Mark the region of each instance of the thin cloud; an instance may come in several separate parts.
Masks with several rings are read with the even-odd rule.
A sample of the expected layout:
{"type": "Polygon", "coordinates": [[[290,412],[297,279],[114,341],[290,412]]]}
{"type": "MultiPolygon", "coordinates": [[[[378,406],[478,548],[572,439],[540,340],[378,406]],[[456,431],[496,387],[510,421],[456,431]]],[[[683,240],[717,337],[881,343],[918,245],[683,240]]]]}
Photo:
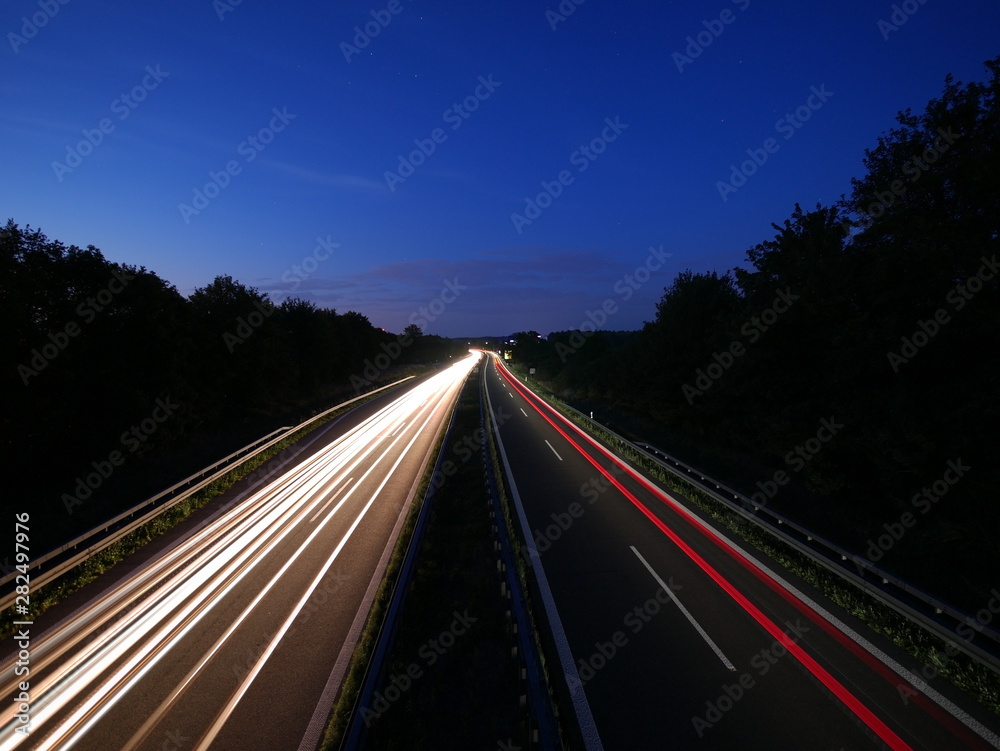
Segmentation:
{"type": "Polygon", "coordinates": [[[372,193],[387,194],[388,190],[385,183],[360,176],[340,173],[334,174],[310,170],[291,163],[270,159],[266,159],[262,162],[276,171],[306,182],[333,187],[349,189],[372,193]]]}
{"type": "MultiPolygon", "coordinates": [[[[635,260],[622,257],[612,260],[593,250],[574,252],[561,248],[519,248],[508,250],[489,250],[464,259],[424,258],[377,265],[365,272],[336,279],[311,278],[302,280],[293,295],[339,311],[354,310],[367,315],[374,324],[398,332],[415,319],[428,321],[428,333],[470,335],[481,329],[500,334],[527,328],[541,328],[546,320],[558,330],[577,328],[587,320],[587,311],[600,307],[607,298],[621,298],[614,285],[637,264],[635,260]],[[461,291],[457,296],[447,293],[450,302],[432,322],[421,309],[434,309],[432,304],[442,296],[443,290],[457,286],[461,291]]],[[[637,326],[622,319],[608,325],[637,326]]],[[[669,277],[665,273],[656,286],[661,287],[669,277]]]]}

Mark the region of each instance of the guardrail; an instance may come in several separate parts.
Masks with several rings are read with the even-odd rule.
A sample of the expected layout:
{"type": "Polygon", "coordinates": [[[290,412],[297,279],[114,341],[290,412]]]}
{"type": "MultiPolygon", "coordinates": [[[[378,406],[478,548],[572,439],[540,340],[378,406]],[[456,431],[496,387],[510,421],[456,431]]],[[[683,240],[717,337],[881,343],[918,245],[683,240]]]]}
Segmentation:
{"type": "MultiPolygon", "coordinates": [[[[341,739],[340,749],[361,749],[367,734],[367,722],[362,722],[358,712],[373,705],[374,692],[385,682],[390,652],[399,628],[399,619],[416,567],[416,563],[431,507],[437,489],[432,483],[425,492],[403,559],[392,587],[391,599],[375,636],[375,645],[364,671],[347,726],[341,739]]],[[[457,411],[453,410],[449,423],[441,442],[432,477],[437,476],[445,459],[445,449],[454,433],[457,411]]],[[[456,400],[461,398],[461,390],[456,400]]]]}
{"type": "Polygon", "coordinates": [[[499,567],[505,578],[504,594],[510,602],[510,614],[516,634],[524,689],[524,702],[529,709],[529,743],[531,747],[549,751],[562,748],[551,701],[549,696],[538,646],[532,637],[533,628],[528,609],[526,592],[522,588],[513,546],[501,500],[500,481],[495,472],[490,451],[494,439],[492,431],[487,428],[484,396],[486,385],[484,376],[481,383],[480,396],[480,415],[481,425],[488,435],[482,450],[487,489],[490,499],[494,532],[496,536],[502,563],[499,567]]]}
{"type": "MultiPolygon", "coordinates": [[[[541,672],[540,658],[531,637],[531,627],[523,594],[517,580],[517,570],[510,541],[507,537],[497,482],[488,454],[489,442],[483,448],[486,482],[493,519],[493,531],[498,534],[503,563],[500,568],[504,578],[503,592],[511,604],[511,613],[520,662],[520,673],[525,684],[525,703],[529,713],[529,742],[531,747],[551,751],[560,748],[554,719],[541,672]]],[[[398,620],[408,593],[425,527],[437,488],[432,484],[425,495],[399,572],[393,587],[393,595],[375,639],[376,645],[365,669],[360,688],[354,702],[349,723],[341,739],[340,750],[363,748],[367,732],[359,717],[359,708],[371,706],[375,691],[385,680],[390,649],[398,629],[398,620]]],[[[437,458],[432,476],[439,476],[446,454],[444,449],[452,443],[457,413],[453,412],[437,458]]],[[[480,425],[485,429],[485,414],[480,383],[480,425]]]]}
{"type": "MultiPolygon", "coordinates": [[[[975,623],[975,619],[969,614],[939,599],[856,554],[810,531],[788,518],[760,504],[649,444],[641,443],[632,445],[661,466],[698,487],[729,508],[839,576],[848,580],[907,617],[949,641],[957,641],[960,649],[965,642],[966,651],[1000,673],[1000,660],[996,652],[986,650],[958,635],[954,629],[960,624],[975,623]],[[762,515],[771,518],[769,523],[762,515]]],[[[988,624],[977,624],[976,631],[994,642],[994,650],[1000,643],[1000,632],[988,624]]]]}
{"type": "MultiPolygon", "coordinates": [[[[371,391],[323,411],[298,425],[279,428],[136,505],[31,562],[28,568],[34,590],[51,583],[68,572],[93,555],[103,550],[226,474],[243,463],[311,424],[346,406],[379,392],[396,386],[414,377],[408,377],[371,391]],[[47,563],[83,546],[86,548],[63,560],[59,560],[49,569],[39,574],[34,573],[47,563]],[[160,505],[155,505],[182,488],[190,485],[186,490],[160,505]],[[131,518],[128,523],[110,532],[112,528],[131,518]],[[132,518],[146,509],[150,509],[137,518],[132,518]],[[194,485],[190,484],[199,478],[204,478],[194,485]]],[[[13,604],[16,594],[12,591],[0,596],[0,613],[13,604]]],[[[0,588],[6,587],[21,573],[15,570],[0,578],[0,588]]]]}
{"type": "Polygon", "coordinates": [[[1000,674],[1000,632],[990,623],[986,623],[888,572],[868,560],[806,529],[795,522],[648,443],[635,443],[560,400],[554,400],[563,408],[595,426],[618,442],[620,448],[627,447],[704,492],[733,512],[788,545],[799,553],[879,600],[889,607],[1000,674]],[[989,645],[980,645],[958,634],[956,629],[963,624],[989,640],[989,645]]]}

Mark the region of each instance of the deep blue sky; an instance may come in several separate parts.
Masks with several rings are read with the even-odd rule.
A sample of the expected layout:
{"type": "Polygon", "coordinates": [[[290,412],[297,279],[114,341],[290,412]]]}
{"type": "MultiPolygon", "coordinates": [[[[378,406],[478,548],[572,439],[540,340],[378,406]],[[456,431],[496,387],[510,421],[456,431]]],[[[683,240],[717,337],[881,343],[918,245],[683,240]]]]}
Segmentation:
{"type": "Polygon", "coordinates": [[[225,273],[280,300],[291,293],[339,311],[356,310],[389,331],[401,331],[415,312],[439,298],[445,279],[458,283],[460,294],[425,330],[445,337],[576,328],[609,297],[618,307],[604,327],[633,330],[655,315],[655,303],[679,270],[731,269],[799,204],[834,203],[862,173],[862,155],[907,107],[920,112],[951,71],[959,81],[985,80],[983,61],[1000,54],[1000,4],[993,1],[902,3],[916,12],[894,31],[878,27],[893,14],[892,2],[621,2],[586,0],[561,22],[545,17],[559,2],[460,3],[431,0],[357,2],[193,1],[179,3],[70,0],[49,18],[37,0],[4,2],[0,75],[0,205],[5,216],[66,243],[98,246],[110,260],[147,266],[186,294],[225,273]],[[769,137],[780,147],[739,190],[723,200],[716,184],[769,137]],[[573,179],[532,224],[516,228],[510,217],[565,169],[573,179]],[[384,175],[437,128],[440,142],[411,176],[391,190],[384,175]],[[732,23],[680,72],[674,56],[725,10],[732,23]],[[179,209],[232,160],[239,171],[197,216],[179,209]],[[626,302],[621,282],[660,246],[672,256],[626,302]],[[775,124],[823,86],[832,93],[787,140],[775,124]],[[107,135],[72,171],[52,167],[104,120],[107,135]],[[392,19],[362,51],[343,53],[374,10],[392,19]],[[626,127],[593,162],[573,152],[601,135],[615,118],[626,127]],[[245,140],[272,123],[274,109],[294,116],[260,152],[245,140]],[[477,92],[479,108],[460,121],[451,107],[477,92]],[[119,98],[144,82],[149,89],[133,109],[119,98]],[[29,39],[23,18],[46,21],[29,39]],[[319,238],[339,244],[331,253],[316,244],[319,238]],[[478,78],[500,82],[491,93],[478,78]]]}

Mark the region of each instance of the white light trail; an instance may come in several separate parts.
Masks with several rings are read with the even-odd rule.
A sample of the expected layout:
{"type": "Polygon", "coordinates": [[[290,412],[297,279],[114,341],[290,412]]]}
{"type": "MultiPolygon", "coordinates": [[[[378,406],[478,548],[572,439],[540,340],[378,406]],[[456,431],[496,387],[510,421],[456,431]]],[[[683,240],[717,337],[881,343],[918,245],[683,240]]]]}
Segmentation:
{"type": "MultiPolygon", "coordinates": [[[[26,745],[43,750],[72,748],[137,685],[150,678],[150,671],[220,605],[242,611],[166,698],[158,711],[136,732],[127,748],[138,748],[158,720],[209,664],[253,609],[297,560],[338,512],[353,514],[335,550],[342,549],[420,434],[456,398],[459,387],[480,357],[474,354],[417,385],[336,440],[256,492],[33,642],[31,673],[31,734],[19,734],[11,711],[0,728],[0,751],[26,745]],[[233,597],[245,597],[249,576],[281,546],[284,566],[250,595],[247,608],[233,603],[233,597]],[[368,476],[378,471],[384,475],[377,491],[363,504],[349,502],[368,476]]],[[[249,680],[231,696],[217,697],[220,708],[211,732],[214,737],[249,684],[249,680]]],[[[11,663],[0,674],[4,695],[14,695],[19,680],[11,663]]],[[[332,564],[336,552],[325,561],[312,587],[332,564]]],[[[271,650],[295,615],[291,613],[273,640],[271,650]]],[[[254,676],[271,651],[259,659],[254,676]]],[[[300,607],[312,591],[301,595],[300,607]]]]}

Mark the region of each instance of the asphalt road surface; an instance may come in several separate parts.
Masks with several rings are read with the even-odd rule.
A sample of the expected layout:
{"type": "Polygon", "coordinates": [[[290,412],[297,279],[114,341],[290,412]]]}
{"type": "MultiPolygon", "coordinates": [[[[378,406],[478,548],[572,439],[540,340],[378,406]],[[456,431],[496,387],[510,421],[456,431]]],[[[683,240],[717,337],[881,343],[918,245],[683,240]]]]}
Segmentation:
{"type": "Polygon", "coordinates": [[[995,719],[937,679],[931,686],[913,673],[916,663],[798,579],[759,558],[594,441],[548,407],[495,360],[487,369],[487,387],[518,509],[567,686],[587,749],[847,749],[1000,749],[995,719]]]}

